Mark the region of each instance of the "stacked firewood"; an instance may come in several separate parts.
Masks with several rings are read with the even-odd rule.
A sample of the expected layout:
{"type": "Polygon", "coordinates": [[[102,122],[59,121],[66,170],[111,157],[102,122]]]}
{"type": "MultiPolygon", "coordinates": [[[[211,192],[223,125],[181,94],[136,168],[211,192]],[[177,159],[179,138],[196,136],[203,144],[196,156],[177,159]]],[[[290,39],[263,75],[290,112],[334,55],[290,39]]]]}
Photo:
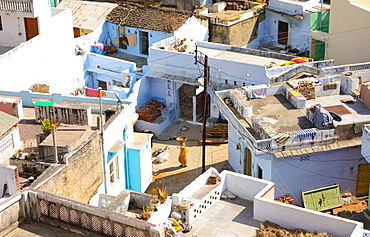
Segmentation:
{"type": "Polygon", "coordinates": [[[293,206],[294,201],[295,200],[288,195],[283,196],[285,197],[280,197],[275,200],[276,201],[283,203],[290,204],[292,204],[293,206]]]}
{"type": "Polygon", "coordinates": [[[315,89],[315,85],[311,82],[301,81],[303,82],[299,82],[299,86],[297,87],[296,91],[300,92],[307,100],[314,99],[316,98],[315,89]]]}

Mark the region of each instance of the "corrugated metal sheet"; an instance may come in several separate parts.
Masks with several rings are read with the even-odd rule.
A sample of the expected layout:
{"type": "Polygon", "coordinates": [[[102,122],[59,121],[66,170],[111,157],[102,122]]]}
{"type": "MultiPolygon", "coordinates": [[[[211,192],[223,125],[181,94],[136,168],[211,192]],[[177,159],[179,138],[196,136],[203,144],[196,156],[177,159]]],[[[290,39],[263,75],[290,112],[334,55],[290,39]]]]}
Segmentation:
{"type": "Polygon", "coordinates": [[[82,1],[76,1],[64,0],[56,7],[63,8],[72,10],[73,26],[79,28],[84,29],[95,30],[101,23],[105,21],[106,17],[114,8],[118,6],[117,4],[107,3],[94,2],[82,1]]]}

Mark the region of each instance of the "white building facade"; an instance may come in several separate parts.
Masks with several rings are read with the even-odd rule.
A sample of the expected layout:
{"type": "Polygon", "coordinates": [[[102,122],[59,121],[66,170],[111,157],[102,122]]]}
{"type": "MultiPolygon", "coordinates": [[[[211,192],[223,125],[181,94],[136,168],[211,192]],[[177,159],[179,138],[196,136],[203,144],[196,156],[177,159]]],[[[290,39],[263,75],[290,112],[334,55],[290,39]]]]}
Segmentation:
{"type": "Polygon", "coordinates": [[[12,0],[2,0],[0,6],[0,16],[1,20],[0,41],[0,77],[3,82],[2,90],[17,91],[26,90],[34,84],[45,84],[49,86],[49,93],[55,92],[64,94],[68,94],[74,91],[79,83],[76,76],[76,67],[75,46],[73,42],[72,19],[70,10],[51,8],[48,0],[35,1],[31,0],[18,1],[12,0]]]}

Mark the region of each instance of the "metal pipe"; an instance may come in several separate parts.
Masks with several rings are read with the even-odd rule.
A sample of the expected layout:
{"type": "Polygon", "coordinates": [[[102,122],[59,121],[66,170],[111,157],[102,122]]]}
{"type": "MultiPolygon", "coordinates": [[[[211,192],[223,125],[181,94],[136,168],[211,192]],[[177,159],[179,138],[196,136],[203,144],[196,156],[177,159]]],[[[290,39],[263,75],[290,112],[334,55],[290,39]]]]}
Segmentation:
{"type": "Polygon", "coordinates": [[[207,170],[205,169],[206,153],[206,132],[207,112],[207,103],[208,95],[207,90],[209,71],[208,61],[208,57],[209,56],[205,55],[204,70],[204,86],[203,84],[204,90],[203,92],[204,94],[203,116],[203,125],[202,144],[202,173],[203,173],[207,170]]]}
{"type": "Polygon", "coordinates": [[[54,158],[56,163],[58,163],[58,154],[57,149],[56,136],[55,125],[51,125],[53,143],[54,153],[54,158]]]}

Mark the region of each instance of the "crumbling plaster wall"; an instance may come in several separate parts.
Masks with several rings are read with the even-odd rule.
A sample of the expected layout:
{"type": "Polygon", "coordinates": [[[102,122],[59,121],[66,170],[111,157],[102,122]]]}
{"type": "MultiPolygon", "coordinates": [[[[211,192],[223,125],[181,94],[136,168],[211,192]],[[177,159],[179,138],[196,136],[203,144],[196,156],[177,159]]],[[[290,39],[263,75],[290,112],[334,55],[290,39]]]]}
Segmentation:
{"type": "Polygon", "coordinates": [[[37,190],[45,191],[50,193],[82,202],[87,203],[94,194],[103,181],[100,142],[100,136],[96,133],[95,133],[87,139],[74,151],[66,155],[68,159],[68,164],[62,169],[57,172],[50,174],[47,171],[37,179],[39,184],[41,183],[40,179],[47,181],[41,185],[37,190]],[[46,179],[51,176],[49,180],[46,179]]]}
{"type": "Polygon", "coordinates": [[[210,42],[224,44],[241,47],[249,43],[250,40],[258,19],[258,16],[243,21],[230,26],[225,26],[213,24],[210,25],[210,42]]]}

